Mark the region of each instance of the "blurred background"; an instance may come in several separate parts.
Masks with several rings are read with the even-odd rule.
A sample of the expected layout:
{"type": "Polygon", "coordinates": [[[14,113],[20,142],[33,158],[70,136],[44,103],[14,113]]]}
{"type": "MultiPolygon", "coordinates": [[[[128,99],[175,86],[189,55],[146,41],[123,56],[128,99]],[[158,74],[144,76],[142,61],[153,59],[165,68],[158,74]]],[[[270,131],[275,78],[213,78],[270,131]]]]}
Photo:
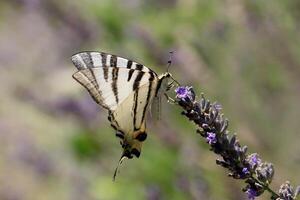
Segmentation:
{"type": "MultiPolygon", "coordinates": [[[[141,157],[124,162],[116,182],[112,182],[112,176],[122,150],[107,119],[107,113],[94,102],[85,89],[73,80],[71,75],[76,71],[70,60],[71,54],[86,50],[100,50],[130,58],[148,66],[159,73],[165,72],[170,50],[174,51],[171,73],[183,84],[192,85],[198,94],[204,92],[209,99],[220,103],[226,116],[230,121],[229,130],[237,133],[240,143],[249,146],[249,152],[258,152],[264,160],[275,163],[275,176],[271,187],[277,191],[281,183],[289,179],[293,185],[300,184],[300,139],[299,134],[300,105],[300,2],[296,0],[251,1],[227,0],[223,1],[211,0],[150,0],[146,1],[132,0],[84,0],[80,1],[66,0],[0,0],[0,190],[0,200],[48,200],[57,199],[90,200],[141,199],[150,200],[171,199],[176,200],[187,199],[234,200],[247,199],[241,191],[244,182],[228,178],[225,170],[215,164],[216,157],[202,138],[195,133],[196,127],[180,114],[180,108],[163,102],[162,119],[155,123],[148,117],[148,138],[144,145],[141,157]]],[[[268,199],[269,195],[265,194],[258,199],[268,199]]]]}

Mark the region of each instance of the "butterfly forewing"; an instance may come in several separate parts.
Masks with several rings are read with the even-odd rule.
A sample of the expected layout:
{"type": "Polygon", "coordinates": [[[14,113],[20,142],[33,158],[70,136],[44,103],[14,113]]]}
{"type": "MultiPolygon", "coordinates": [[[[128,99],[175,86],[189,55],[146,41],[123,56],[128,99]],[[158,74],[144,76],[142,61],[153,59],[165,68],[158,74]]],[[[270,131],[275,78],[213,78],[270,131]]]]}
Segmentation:
{"type": "Polygon", "coordinates": [[[143,65],[133,61],[115,55],[109,54],[102,52],[82,52],[72,56],[72,61],[77,68],[79,70],[88,68],[101,67],[110,67],[125,68],[137,70],[141,71],[146,72],[152,71],[154,73],[152,70],[143,65]]]}
{"type": "Polygon", "coordinates": [[[112,111],[116,110],[117,106],[123,102],[133,91],[138,89],[142,85],[149,83],[149,79],[154,80],[154,76],[151,72],[147,73],[141,71],[124,68],[101,67],[99,68],[95,68],[83,69],[75,73],[73,77],[86,88],[94,99],[98,103],[108,110],[112,111]]]}

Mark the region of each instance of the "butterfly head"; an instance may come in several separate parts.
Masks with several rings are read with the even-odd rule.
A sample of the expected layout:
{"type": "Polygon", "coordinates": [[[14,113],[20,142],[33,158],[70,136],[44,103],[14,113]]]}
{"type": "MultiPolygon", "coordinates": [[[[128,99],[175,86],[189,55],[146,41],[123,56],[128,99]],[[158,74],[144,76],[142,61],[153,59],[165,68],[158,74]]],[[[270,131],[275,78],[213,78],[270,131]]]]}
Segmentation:
{"type": "Polygon", "coordinates": [[[171,73],[167,72],[164,73],[159,76],[159,78],[160,86],[157,93],[157,96],[161,96],[163,94],[168,91],[176,85],[180,85],[178,81],[174,79],[171,73]]]}

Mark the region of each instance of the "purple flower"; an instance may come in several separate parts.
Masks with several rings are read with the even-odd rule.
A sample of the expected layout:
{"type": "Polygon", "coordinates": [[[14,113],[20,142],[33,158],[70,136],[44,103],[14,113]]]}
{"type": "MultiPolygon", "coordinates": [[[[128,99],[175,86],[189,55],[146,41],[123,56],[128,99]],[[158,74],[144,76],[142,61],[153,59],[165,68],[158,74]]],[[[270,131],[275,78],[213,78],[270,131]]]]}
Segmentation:
{"type": "Polygon", "coordinates": [[[250,173],[247,167],[244,167],[242,170],[243,174],[246,175],[250,173]]]}
{"type": "Polygon", "coordinates": [[[293,187],[291,186],[289,181],[286,181],[285,183],[280,186],[279,193],[281,198],[291,200],[289,199],[294,199],[293,196],[294,198],[294,194],[293,187]]]}
{"type": "Polygon", "coordinates": [[[216,134],[211,132],[208,132],[206,137],[207,141],[210,145],[213,144],[215,144],[217,141],[216,134]]]}
{"type": "Polygon", "coordinates": [[[248,162],[251,168],[251,169],[255,169],[261,162],[261,160],[258,155],[257,153],[253,153],[253,154],[248,155],[247,159],[246,159],[248,162]]]}
{"type": "Polygon", "coordinates": [[[192,87],[185,86],[181,86],[175,89],[176,94],[176,98],[180,99],[181,100],[187,100],[187,99],[192,101],[194,99],[194,95],[192,91],[192,87]]]}
{"type": "Polygon", "coordinates": [[[265,182],[269,184],[272,181],[274,173],[274,168],[272,163],[263,162],[259,164],[255,170],[256,175],[258,179],[259,180],[263,182],[265,182]]]}
{"type": "Polygon", "coordinates": [[[257,193],[254,189],[250,188],[248,188],[245,193],[247,194],[248,199],[253,200],[256,198],[257,194],[257,193]]]}
{"type": "Polygon", "coordinates": [[[221,111],[222,109],[222,105],[218,103],[214,103],[213,107],[214,105],[214,107],[217,111],[221,111]]]}

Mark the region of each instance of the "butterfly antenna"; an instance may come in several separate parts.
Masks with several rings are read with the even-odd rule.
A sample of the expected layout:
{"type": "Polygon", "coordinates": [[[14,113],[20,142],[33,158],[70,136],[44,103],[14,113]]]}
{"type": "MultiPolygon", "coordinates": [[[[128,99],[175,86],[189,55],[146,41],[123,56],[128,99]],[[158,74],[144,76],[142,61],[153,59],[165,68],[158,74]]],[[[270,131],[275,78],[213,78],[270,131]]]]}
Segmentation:
{"type": "MultiPolygon", "coordinates": [[[[169,58],[168,62],[167,71],[169,74],[169,69],[172,63],[172,61],[173,51],[170,51],[169,54],[169,58]]],[[[179,86],[180,86],[180,83],[171,76],[171,77],[173,81],[171,84],[172,86],[174,82],[179,86]]]]}
{"type": "Polygon", "coordinates": [[[173,51],[170,51],[169,54],[169,58],[167,68],[167,72],[169,72],[169,69],[172,63],[172,59],[173,51]]]}
{"type": "Polygon", "coordinates": [[[119,168],[122,163],[126,158],[127,160],[127,156],[123,156],[125,155],[123,153],[122,155],[114,172],[113,179],[113,181],[115,181],[118,171],[119,173],[119,168]]]}

